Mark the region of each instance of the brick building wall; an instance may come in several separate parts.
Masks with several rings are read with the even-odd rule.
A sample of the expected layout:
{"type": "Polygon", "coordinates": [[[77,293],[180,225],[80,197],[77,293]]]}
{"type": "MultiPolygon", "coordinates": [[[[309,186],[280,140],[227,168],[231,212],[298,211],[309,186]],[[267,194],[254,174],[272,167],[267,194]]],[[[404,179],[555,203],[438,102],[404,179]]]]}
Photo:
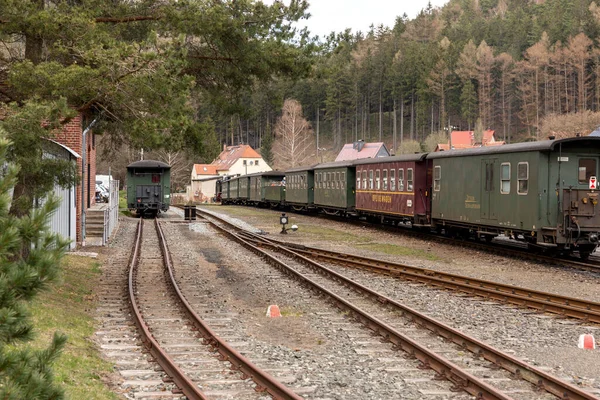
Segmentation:
{"type": "MultiPolygon", "coordinates": [[[[86,165],[87,169],[84,175],[82,168],[83,159],[77,159],[77,167],[80,177],[80,182],[84,183],[85,193],[84,198],[89,200],[83,203],[85,210],[95,203],[96,160],[96,153],[95,140],[93,132],[89,131],[86,138],[86,165]]],[[[83,151],[82,143],[83,135],[83,125],[84,119],[81,113],[63,127],[63,130],[53,139],[68,147],[83,157],[83,151]]],[[[82,222],[82,189],[81,184],[76,187],[76,240],[78,244],[82,244],[81,220],[82,222]]]]}

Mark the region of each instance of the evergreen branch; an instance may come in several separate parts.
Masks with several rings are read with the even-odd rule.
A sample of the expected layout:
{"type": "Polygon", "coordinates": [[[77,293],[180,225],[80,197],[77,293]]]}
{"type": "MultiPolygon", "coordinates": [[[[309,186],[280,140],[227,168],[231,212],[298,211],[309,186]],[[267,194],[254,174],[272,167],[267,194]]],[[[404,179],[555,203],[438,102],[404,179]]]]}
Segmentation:
{"type": "Polygon", "coordinates": [[[132,16],[128,17],[99,17],[95,18],[95,23],[122,23],[142,21],[151,20],[155,21],[164,18],[161,16],[132,16]]]}
{"type": "Polygon", "coordinates": [[[233,62],[238,60],[232,57],[216,56],[199,56],[191,55],[190,58],[198,59],[203,60],[220,61],[224,61],[233,62]]]}

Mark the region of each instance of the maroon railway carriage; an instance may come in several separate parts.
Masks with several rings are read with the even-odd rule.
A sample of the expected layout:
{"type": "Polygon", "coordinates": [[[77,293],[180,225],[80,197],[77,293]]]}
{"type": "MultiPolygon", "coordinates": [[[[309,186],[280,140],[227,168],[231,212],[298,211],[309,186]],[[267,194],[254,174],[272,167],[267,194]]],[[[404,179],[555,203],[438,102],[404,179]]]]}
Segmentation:
{"type": "Polygon", "coordinates": [[[359,160],[355,161],[356,173],[356,209],[362,215],[379,219],[400,222],[411,222],[414,226],[421,227],[429,226],[431,205],[429,194],[431,183],[431,170],[426,159],[426,153],[359,160]]]}

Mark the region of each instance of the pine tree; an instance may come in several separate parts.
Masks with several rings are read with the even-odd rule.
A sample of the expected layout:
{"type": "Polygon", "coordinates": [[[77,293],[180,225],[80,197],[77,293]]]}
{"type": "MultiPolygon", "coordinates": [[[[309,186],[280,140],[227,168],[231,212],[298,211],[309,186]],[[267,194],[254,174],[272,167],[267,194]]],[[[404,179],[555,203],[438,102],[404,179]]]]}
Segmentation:
{"type": "Polygon", "coordinates": [[[262,157],[269,166],[273,166],[274,156],[272,148],[273,144],[273,134],[268,126],[264,135],[261,146],[260,151],[262,157]]]}
{"type": "Polygon", "coordinates": [[[44,350],[32,350],[25,344],[33,337],[33,329],[26,303],[32,300],[37,294],[55,280],[59,272],[59,264],[69,243],[48,231],[48,221],[51,214],[58,206],[58,199],[50,197],[40,208],[30,210],[26,216],[18,218],[9,214],[13,191],[19,169],[15,164],[6,164],[6,156],[11,144],[5,137],[2,127],[0,127],[0,399],[63,399],[63,390],[54,383],[51,365],[57,358],[67,339],[65,335],[55,334],[48,348],[44,350]]]}

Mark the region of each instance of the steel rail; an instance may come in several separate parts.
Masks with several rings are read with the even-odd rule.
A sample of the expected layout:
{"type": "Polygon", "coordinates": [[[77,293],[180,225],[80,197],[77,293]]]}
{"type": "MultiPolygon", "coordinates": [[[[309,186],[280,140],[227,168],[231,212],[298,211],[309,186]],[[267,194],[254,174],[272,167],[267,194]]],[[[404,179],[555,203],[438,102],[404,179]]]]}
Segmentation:
{"type": "Polygon", "coordinates": [[[208,344],[218,352],[222,361],[228,361],[231,365],[231,369],[242,373],[242,379],[251,378],[257,385],[256,391],[262,392],[267,391],[274,399],[291,400],[298,400],[302,398],[278,381],[273,377],[255,365],[248,359],[242,355],[232,347],[225,341],[219,338],[215,332],[206,324],[205,324],[186,299],[176,282],[173,265],[164,234],[157,219],[155,221],[157,231],[160,238],[161,250],[170,278],[170,282],[180,301],[183,305],[188,316],[202,336],[206,344],[208,344]]]}
{"type": "Polygon", "coordinates": [[[144,320],[136,300],[136,283],[134,277],[136,275],[139,263],[141,242],[143,231],[143,219],[139,220],[134,249],[130,263],[128,283],[129,298],[133,317],[145,347],[152,355],[161,367],[171,378],[188,399],[193,400],[204,400],[208,399],[195,383],[190,380],[181,369],[177,366],[172,358],[161,348],[159,344],[153,337],[149,329],[144,320]]]}
{"type": "Polygon", "coordinates": [[[600,323],[600,303],[586,300],[499,283],[430,269],[355,255],[348,254],[285,242],[274,239],[268,239],[250,232],[245,232],[245,234],[257,241],[269,241],[281,246],[293,249],[298,252],[314,258],[342,265],[369,270],[391,276],[398,277],[412,281],[466,293],[472,295],[500,301],[572,318],[580,319],[589,322],[600,323]]]}
{"type": "Polygon", "coordinates": [[[535,385],[561,398],[576,399],[599,399],[594,396],[535,367],[530,365],[461,332],[396,301],[315,262],[309,258],[293,250],[277,245],[269,244],[269,246],[295,257],[314,269],[318,272],[326,274],[334,279],[355,290],[369,295],[384,304],[392,306],[410,316],[416,324],[423,327],[448,340],[461,346],[475,354],[482,357],[498,366],[535,385]]]}
{"type": "MultiPolygon", "coordinates": [[[[415,323],[457,344],[538,387],[561,398],[570,400],[577,399],[598,400],[599,398],[581,389],[511,356],[461,332],[452,328],[375,291],[327,268],[292,250],[273,243],[274,241],[240,229],[231,223],[211,214],[211,216],[234,227],[249,236],[264,240],[261,244],[270,246],[287,253],[300,260],[305,264],[325,273],[337,281],[343,282],[347,286],[376,298],[380,302],[390,305],[411,316],[415,323]]],[[[355,313],[361,321],[388,340],[405,350],[416,354],[415,349],[409,346],[407,350],[402,339],[407,338],[374,318],[365,314],[346,301],[292,269],[286,271],[328,294],[346,309],[355,313]]],[[[234,234],[215,224],[219,229],[237,240],[256,253],[264,257],[279,268],[284,267],[283,263],[246,240],[240,235],[234,234]]],[[[443,376],[448,377],[448,371],[443,369],[439,370],[433,367],[426,355],[424,358],[416,357],[426,365],[430,366],[443,376]]],[[[457,382],[465,382],[461,376],[457,382]]],[[[466,389],[470,394],[479,395],[470,391],[466,389]]]]}
{"type": "Polygon", "coordinates": [[[238,235],[209,220],[212,224],[219,230],[252,251],[283,272],[299,280],[321,294],[325,294],[335,301],[339,308],[351,312],[356,320],[395,345],[395,349],[401,349],[420,361],[423,366],[432,369],[437,372],[438,376],[446,379],[453,383],[457,389],[464,390],[479,399],[486,400],[496,399],[501,400],[513,399],[501,391],[469,373],[445,358],[431,351],[422,345],[369,314],[290,267],[284,263],[238,235]]]}

